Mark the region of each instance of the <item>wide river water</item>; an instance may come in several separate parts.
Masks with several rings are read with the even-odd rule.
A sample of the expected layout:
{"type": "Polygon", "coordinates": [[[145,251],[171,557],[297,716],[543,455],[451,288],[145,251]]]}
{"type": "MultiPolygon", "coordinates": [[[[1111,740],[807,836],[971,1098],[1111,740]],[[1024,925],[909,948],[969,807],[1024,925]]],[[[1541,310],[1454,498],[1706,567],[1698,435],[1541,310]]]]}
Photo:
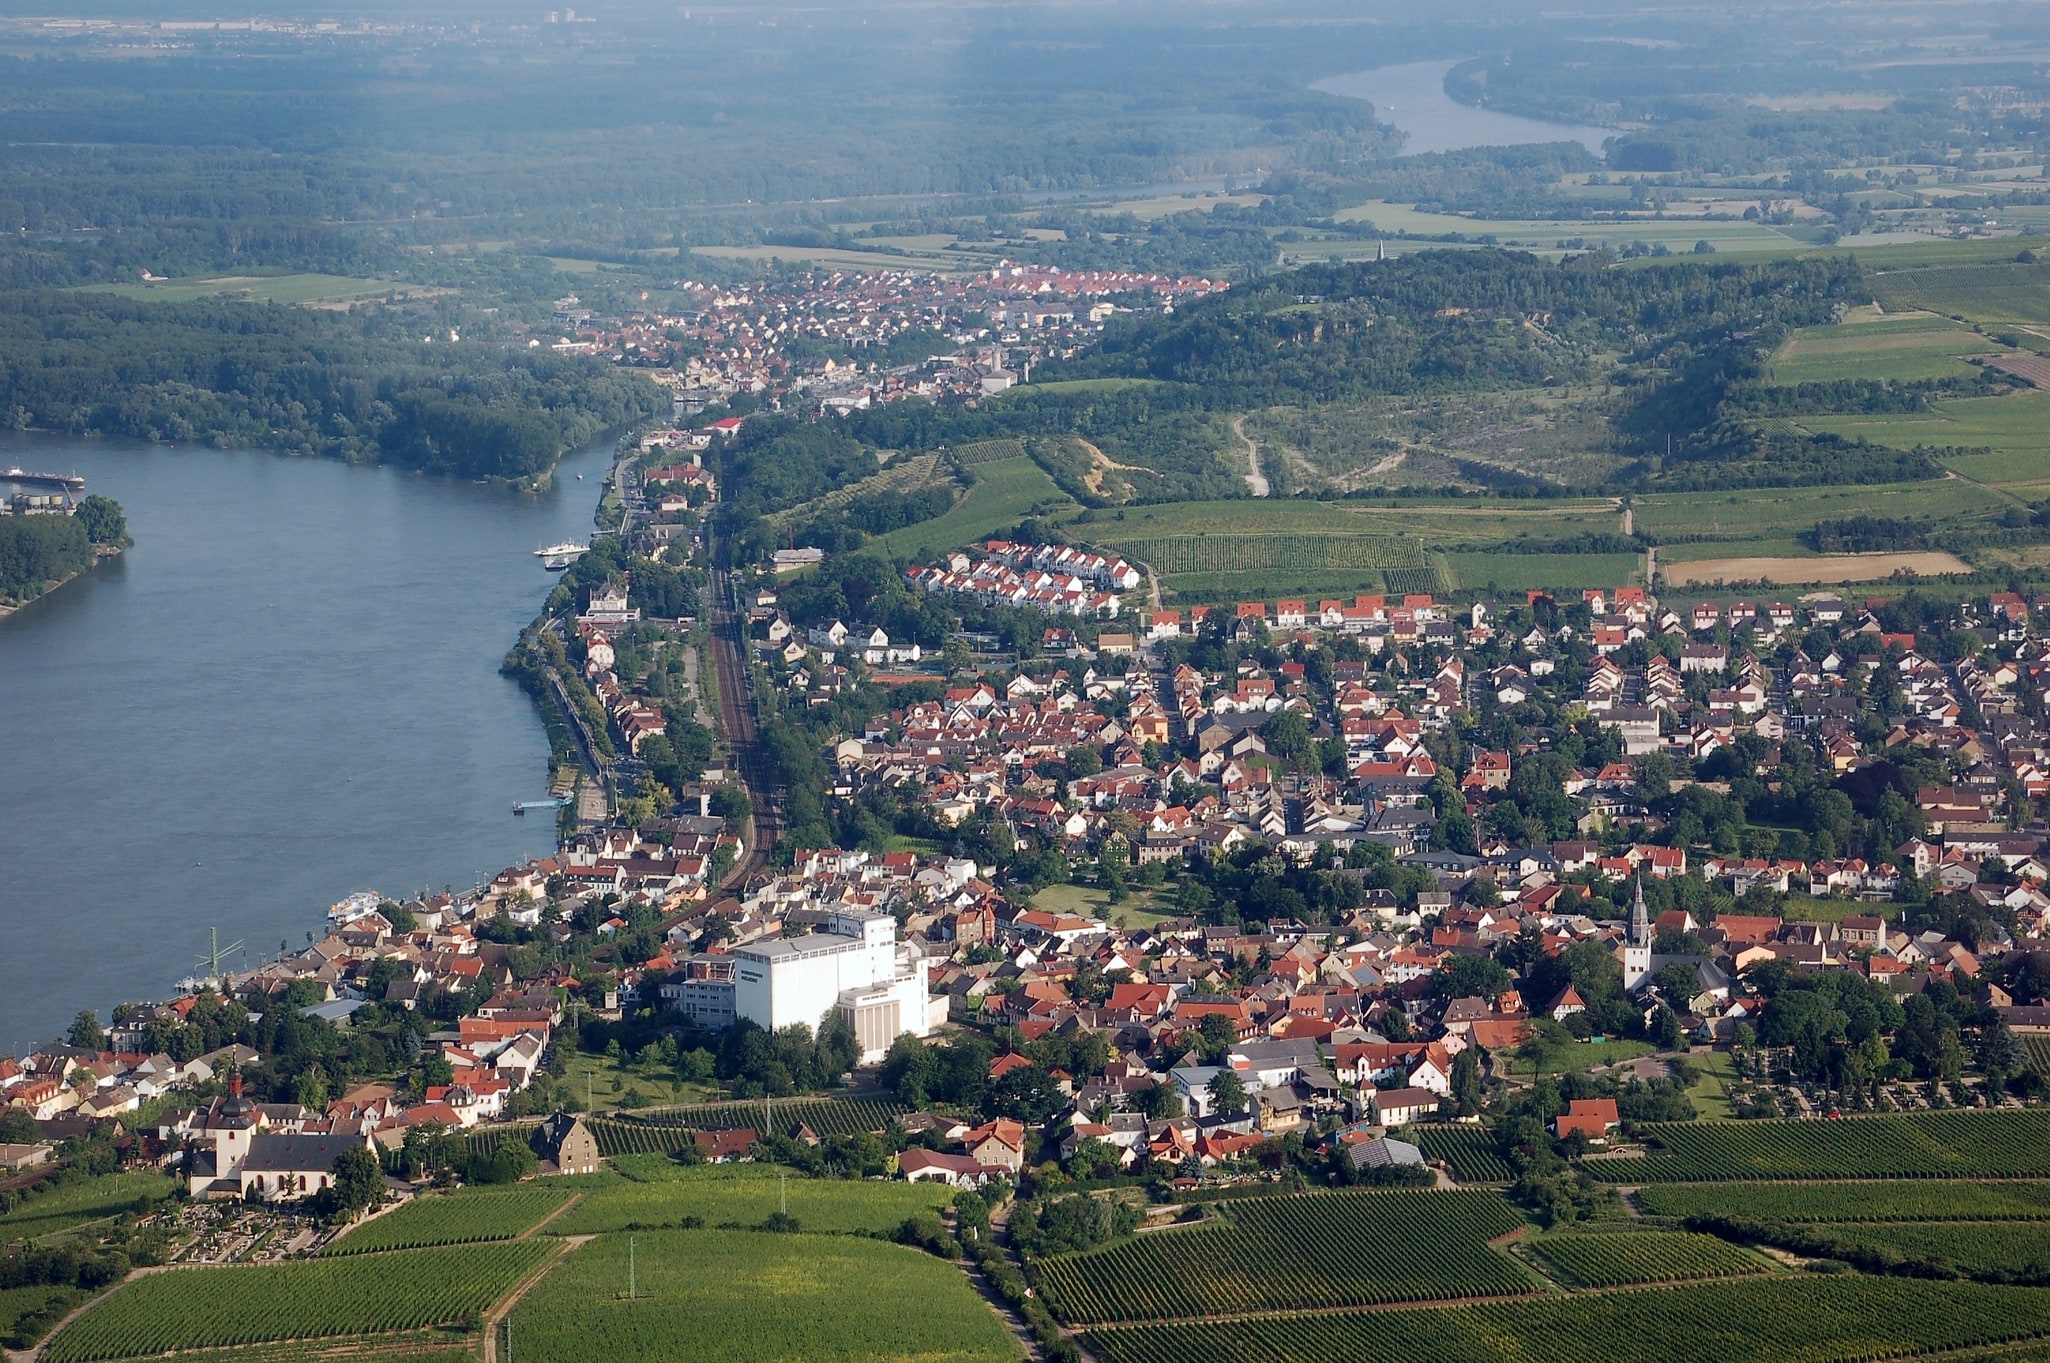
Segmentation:
{"type": "Polygon", "coordinates": [[[1389,66],[1322,79],[1310,87],[1321,92],[1368,101],[1375,106],[1377,117],[1408,134],[1401,149],[1404,154],[1443,152],[1481,146],[1502,146],[1577,140],[1600,156],[1605,138],[1616,135],[1615,129],[1552,123],[1471,107],[1450,98],[1443,89],[1444,77],[1457,62],[1438,60],[1389,66]]]}
{"type": "Polygon", "coordinates": [[[545,795],[546,739],[528,698],[496,668],[550,587],[534,548],[588,535],[610,444],[574,453],[543,495],[258,452],[0,435],[0,467],[78,474],[125,506],[135,547],[0,623],[0,1054],[57,1035],[79,1009],[167,995],[218,932],[222,944],[244,940],[249,963],[321,929],[328,904],[365,887],[395,893],[463,885],[554,846],[552,817],[513,817],[513,801],[545,795]]]}

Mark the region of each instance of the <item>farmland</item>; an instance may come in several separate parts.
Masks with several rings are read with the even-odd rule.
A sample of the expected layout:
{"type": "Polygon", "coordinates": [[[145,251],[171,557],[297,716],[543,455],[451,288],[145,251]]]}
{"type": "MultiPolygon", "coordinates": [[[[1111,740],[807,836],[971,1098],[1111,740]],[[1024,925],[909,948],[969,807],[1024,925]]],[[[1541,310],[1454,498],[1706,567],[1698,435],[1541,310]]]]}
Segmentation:
{"type": "Polygon", "coordinates": [[[2016,1274],[2039,1279],[2050,1274],[2050,1227],[2038,1222],[1981,1223],[1946,1221],[1904,1221],[1836,1226],[1826,1232],[1832,1241],[1860,1247],[1884,1249],[1908,1258],[1945,1262],[1968,1274],[2016,1274]]]}
{"type": "Polygon", "coordinates": [[[1042,513],[1059,514],[1075,510],[1075,504],[1032,459],[1026,457],[1008,457],[970,467],[975,483],[953,507],[939,517],[895,531],[875,541],[892,559],[906,559],[922,553],[959,547],[1007,530],[1029,516],[1042,513]]]}
{"type": "Polygon", "coordinates": [[[775,1167],[764,1165],[722,1165],[681,1168],[658,1158],[629,1157],[621,1163],[631,1179],[589,1191],[577,1205],[548,1227],[549,1232],[569,1235],[682,1225],[686,1217],[714,1227],[729,1223],[753,1226],[785,1208],[807,1232],[891,1231],[914,1213],[944,1207],[953,1195],[944,1185],[806,1178],[798,1174],[783,1179],[775,1167]]]}
{"type": "Polygon", "coordinates": [[[572,1193],[558,1187],[529,1185],[507,1190],[468,1191],[455,1194],[425,1194],[337,1239],[325,1251],[329,1256],[510,1239],[530,1229],[566,1203],[572,1193]]]}
{"type": "MultiPolygon", "coordinates": [[[[1848,1182],[1776,1183],[1771,1190],[1770,1215],[1774,1221],[1827,1223],[1929,1219],[2050,1221],[2050,1183],[2011,1182],[1977,1183],[1944,1181],[1873,1183],[1848,1182]]],[[[1759,1215],[1758,1190],[1735,1185],[1650,1185],[1632,1196],[1647,1215],[1674,1217],[1701,1215],[1749,1217],[1759,1215]]]]}
{"type": "Polygon", "coordinates": [[[174,1270],[136,1279],[113,1293],[59,1334],[45,1351],[50,1363],[87,1363],[194,1348],[225,1348],[280,1340],[382,1333],[461,1323],[476,1318],[554,1250],[549,1243],[525,1241],[244,1267],[174,1270]]]}
{"type": "Polygon", "coordinates": [[[1903,380],[1970,377],[1976,371],[1961,357],[1998,351],[2003,348],[1950,319],[1930,314],[1919,314],[1801,329],[1788,339],[1774,356],[1769,380],[1784,385],[1845,379],[1903,380]]]}
{"type": "Polygon", "coordinates": [[[702,1130],[790,1128],[801,1122],[821,1136],[883,1130],[903,1108],[890,1099],[862,1098],[801,1098],[751,1103],[709,1103],[650,1110],[637,1119],[623,1119],[619,1125],[653,1124],[702,1130]]]}
{"type": "Polygon", "coordinates": [[[1873,273],[1874,292],[1890,306],[1919,308],[1980,323],[2050,324],[2050,265],[2016,261],[2012,249],[2003,258],[1964,263],[1917,264],[1903,268],[1881,268],[1873,273]]]}
{"type": "Polygon", "coordinates": [[[1695,560],[1667,565],[1664,576],[1676,586],[1711,586],[1722,583],[1760,581],[1784,585],[1834,584],[1877,581],[1901,572],[1924,576],[1971,573],[1972,567],[1949,552],[1916,551],[1912,552],[1792,556],[1751,556],[1695,560]]]}
{"type": "Polygon", "coordinates": [[[1640,1130],[1654,1150],[1645,1157],[1588,1161],[1588,1170],[1598,1178],[1618,1183],[1831,1178],[2041,1178],[2050,1173],[2050,1109],[2015,1113],[1938,1112],[1867,1117],[1829,1122],[1650,1124],[1640,1130]]]}
{"type": "Polygon", "coordinates": [[[956,1267],[929,1255],[871,1239],[696,1230],[653,1232],[632,1237],[637,1300],[628,1300],[629,1236],[609,1234],[582,1247],[523,1298],[511,1317],[518,1358],[525,1363],[668,1363],[682,1352],[696,1363],[844,1363],[877,1359],[918,1360],[922,1363],[1012,1363],[1020,1349],[956,1267]]]}
{"type": "Polygon", "coordinates": [[[1507,1183],[1513,1178],[1512,1172],[1497,1150],[1494,1137],[1476,1126],[1430,1124],[1411,1128],[1404,1137],[1417,1144],[1428,1160],[1445,1162],[1460,1183],[1507,1183]]]}
{"type": "Polygon", "coordinates": [[[1601,1288],[1737,1276],[1767,1271],[1772,1266],[1760,1255],[1710,1235],[1673,1232],[1639,1231],[1612,1233],[1575,1233],[1546,1235],[1526,1242],[1527,1252],[1562,1281],[1574,1287],[1601,1288]]]}
{"type": "Polygon", "coordinates": [[[2050,480],[2050,392],[2028,391],[1993,397],[1967,398],[1936,402],[1925,412],[1806,416],[1798,420],[1803,429],[1854,437],[1897,448],[1950,447],[1962,452],[1944,455],[1943,464],[1970,478],[2002,485],[2050,480]]]}
{"type": "Polygon", "coordinates": [[[1521,1226],[1523,1218],[1493,1192],[1325,1192],[1248,1200],[1220,1208],[1223,1223],[1155,1232],[1090,1251],[1047,1259],[1038,1265],[1038,1285],[1049,1306],[1066,1319],[1092,1321],[1158,1320],[1219,1313],[1365,1305],[1534,1291],[1538,1284],[1522,1267],[1487,1243],[1521,1226]]]}
{"type": "Polygon", "coordinates": [[[1597,1357],[1607,1363],[1848,1363],[2050,1337],[2050,1293],[2027,1289],[1844,1275],[1832,1278],[1765,1276],[1727,1283],[1472,1305],[1455,1310],[1416,1309],[1148,1326],[1091,1331],[1091,1350],[1106,1363],[1240,1363],[1251,1358],[1280,1363],[1324,1363],[1340,1358],[1364,1363],[1407,1363],[1423,1357],[1438,1363],[1581,1363],[1597,1357]]]}
{"type": "Polygon", "coordinates": [[[176,1181],[156,1173],[132,1172],[63,1184],[32,1194],[11,1212],[0,1216],[0,1242],[34,1239],[68,1231],[122,1214],[135,1214],[172,1195],[177,1186],[176,1181]]]}
{"type": "Polygon", "coordinates": [[[158,302],[187,302],[205,298],[223,297],[261,303],[278,303],[334,307],[361,301],[438,292],[415,284],[310,273],[262,276],[248,275],[195,279],[182,278],[143,282],[84,286],[93,290],[138,300],[158,302]]]}

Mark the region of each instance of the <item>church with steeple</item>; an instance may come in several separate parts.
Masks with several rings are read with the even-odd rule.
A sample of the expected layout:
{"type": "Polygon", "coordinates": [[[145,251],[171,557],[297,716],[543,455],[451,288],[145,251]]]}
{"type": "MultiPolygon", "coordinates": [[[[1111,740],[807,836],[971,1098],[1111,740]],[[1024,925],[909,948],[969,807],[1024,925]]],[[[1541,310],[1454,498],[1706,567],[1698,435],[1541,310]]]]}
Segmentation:
{"type": "Polygon", "coordinates": [[[1641,878],[1635,882],[1635,890],[1628,933],[1622,953],[1622,983],[1626,992],[1633,992],[1652,974],[1652,951],[1653,941],[1646,904],[1642,893],[1641,878]]]}

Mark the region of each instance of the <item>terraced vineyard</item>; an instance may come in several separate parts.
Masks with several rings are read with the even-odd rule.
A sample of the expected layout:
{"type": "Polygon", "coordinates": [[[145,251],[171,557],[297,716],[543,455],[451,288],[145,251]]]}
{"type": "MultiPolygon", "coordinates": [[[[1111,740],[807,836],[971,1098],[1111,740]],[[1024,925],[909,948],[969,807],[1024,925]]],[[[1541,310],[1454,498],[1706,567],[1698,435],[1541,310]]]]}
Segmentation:
{"type": "Polygon", "coordinates": [[[573,1193],[558,1187],[527,1185],[511,1189],[423,1195],[337,1239],[323,1252],[329,1256],[512,1239],[540,1222],[567,1202],[573,1193]]]}
{"type": "Polygon", "coordinates": [[[1755,1217],[1768,1213],[1774,1221],[1805,1223],[1846,1223],[1912,1220],[1991,1221],[2050,1221],[2050,1183],[2011,1182],[1971,1183],[1947,1181],[1777,1184],[1770,1190],[1769,1208],[1762,1208],[1757,1190],[1729,1185],[1673,1184],[1644,1187],[1632,1196],[1645,1214],[1681,1218],[1694,1215],[1755,1217]]]}
{"type": "Polygon", "coordinates": [[[844,1135],[885,1130],[905,1108],[894,1100],[882,1098],[818,1098],[777,1100],[773,1102],[706,1104],[652,1110],[619,1120],[622,1125],[654,1125],[705,1130],[723,1130],[745,1128],[787,1130],[801,1122],[820,1135],[844,1135]]]}
{"type": "Polygon", "coordinates": [[[1428,1160],[1445,1163],[1459,1183],[1508,1183],[1514,1175],[1499,1153],[1493,1135],[1476,1126],[1435,1124],[1410,1128],[1403,1137],[1418,1145],[1428,1160]]]}
{"type": "Polygon", "coordinates": [[[1435,1363],[1708,1363],[1858,1363],[2050,1337],[2050,1291],[1841,1274],[1836,1277],[1763,1277],[1717,1284],[1618,1293],[1561,1295],[1448,1309],[1415,1309],[1140,1326],[1090,1331],[1089,1347],[1105,1363],[1263,1363],[1414,1363],[1423,1358],[1435,1363]]]}
{"type": "Polygon", "coordinates": [[[1536,1290],[1538,1283],[1522,1266],[1486,1243],[1523,1225],[1522,1217],[1497,1193],[1406,1191],[1330,1192],[1233,1201],[1220,1223],[1148,1233],[1095,1250],[1047,1259],[1035,1266],[1039,1290],[1053,1311],[1072,1321],[1140,1321],[1245,1311],[1289,1310],[1521,1293],[1536,1290]]]}
{"type": "Polygon", "coordinates": [[[1657,1148],[1643,1159],[1588,1160],[1586,1167],[1597,1179],[1619,1183],[1842,1178],[2050,1178],[2050,1110],[2021,1112],[1954,1111],[1876,1116],[1836,1121],[1650,1124],[1641,1133],[1657,1148]]]}
{"type": "Polygon", "coordinates": [[[1571,1287],[1600,1288],[1739,1276],[1768,1271],[1770,1264],[1756,1253],[1710,1235],[1679,1232],[1632,1231],[1615,1233],[1569,1233],[1537,1237],[1527,1243],[1526,1250],[1571,1287]]]}
{"type": "Polygon", "coordinates": [[[61,1332],[46,1350],[47,1363],[91,1363],[200,1348],[231,1348],[279,1341],[406,1331],[475,1320],[556,1248],[551,1242],[518,1241],[252,1266],[174,1270],[139,1278],[121,1287],[61,1332]]]}

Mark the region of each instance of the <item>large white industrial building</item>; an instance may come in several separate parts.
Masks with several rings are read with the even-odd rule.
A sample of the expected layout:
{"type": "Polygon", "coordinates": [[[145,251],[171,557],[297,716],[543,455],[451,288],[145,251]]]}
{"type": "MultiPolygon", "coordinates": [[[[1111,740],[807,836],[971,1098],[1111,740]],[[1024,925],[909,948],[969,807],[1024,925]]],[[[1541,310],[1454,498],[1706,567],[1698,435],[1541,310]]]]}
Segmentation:
{"type": "Polygon", "coordinates": [[[833,913],[821,930],[803,936],[750,943],[725,955],[731,968],[695,970],[702,957],[686,965],[687,983],[664,987],[667,1002],[705,1025],[724,1026],[744,1017],[771,1031],[797,1022],[818,1030],[832,1013],[846,1019],[863,1052],[863,1064],[878,1061],[900,1034],[928,1035],[947,1017],[947,999],[930,997],[919,952],[896,941],[896,921],[887,914],[864,911],[833,913]]]}

